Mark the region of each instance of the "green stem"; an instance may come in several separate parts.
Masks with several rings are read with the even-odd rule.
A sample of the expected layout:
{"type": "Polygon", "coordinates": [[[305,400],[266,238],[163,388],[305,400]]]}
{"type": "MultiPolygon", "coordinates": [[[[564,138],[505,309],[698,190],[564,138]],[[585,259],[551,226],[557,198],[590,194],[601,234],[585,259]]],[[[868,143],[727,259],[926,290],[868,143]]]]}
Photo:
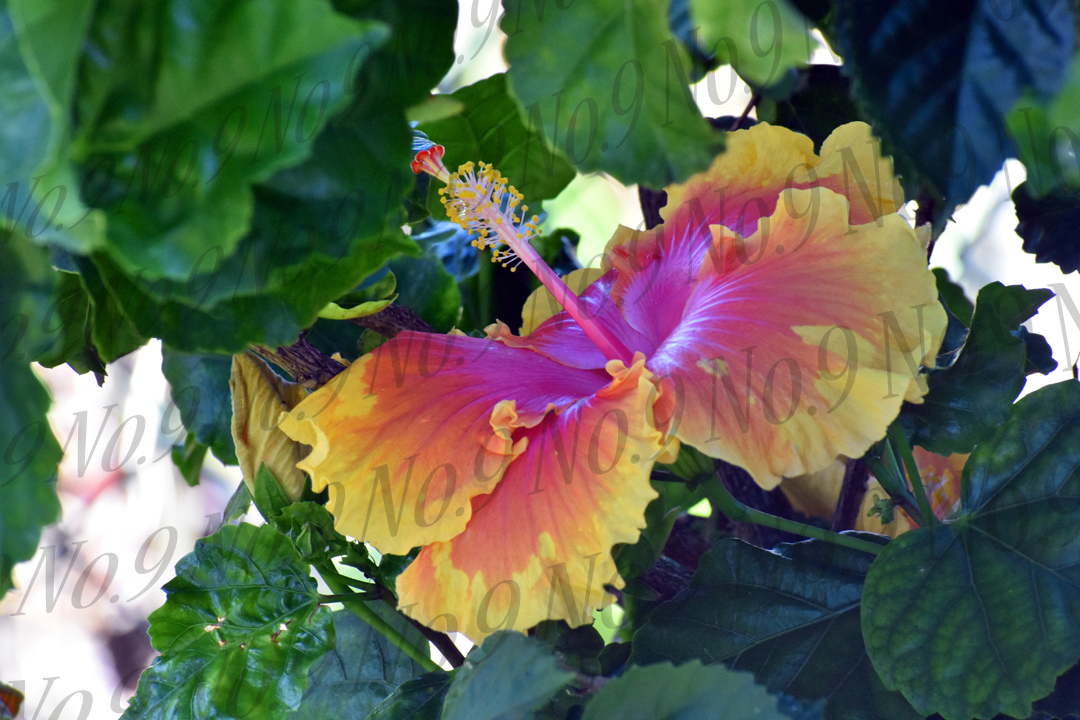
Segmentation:
{"type": "MultiPolygon", "coordinates": [[[[919,509],[908,495],[897,491],[894,487],[890,489],[888,481],[889,472],[881,460],[867,458],[867,462],[873,474],[889,496],[897,505],[910,515],[918,523],[921,516],[919,509]]],[[[895,482],[890,484],[895,486],[895,482]]]]}
{"type": "Polygon", "coordinates": [[[436,671],[441,669],[431,658],[426,648],[418,648],[371,609],[354,593],[349,592],[348,585],[340,580],[338,573],[331,571],[324,573],[321,567],[316,566],[324,580],[342,604],[358,616],[419,664],[427,671],[436,671]]]}
{"type": "Polygon", "coordinates": [[[723,484],[719,477],[714,476],[700,484],[711,504],[733,520],[739,522],[747,522],[824,541],[841,546],[876,555],[881,552],[883,546],[861,539],[836,533],[817,527],[782,518],[748,507],[733,497],[723,484]]]}
{"type": "Polygon", "coordinates": [[[320,603],[325,603],[343,602],[347,600],[362,600],[367,601],[379,599],[378,595],[369,593],[362,593],[348,592],[350,593],[334,594],[328,595],[324,594],[320,594],[320,603]]]}
{"type": "Polygon", "coordinates": [[[925,523],[922,527],[927,527],[936,523],[936,518],[933,512],[923,485],[920,473],[914,458],[913,453],[902,427],[898,422],[890,426],[888,433],[891,441],[896,447],[906,468],[906,474],[915,496],[925,523]]]}

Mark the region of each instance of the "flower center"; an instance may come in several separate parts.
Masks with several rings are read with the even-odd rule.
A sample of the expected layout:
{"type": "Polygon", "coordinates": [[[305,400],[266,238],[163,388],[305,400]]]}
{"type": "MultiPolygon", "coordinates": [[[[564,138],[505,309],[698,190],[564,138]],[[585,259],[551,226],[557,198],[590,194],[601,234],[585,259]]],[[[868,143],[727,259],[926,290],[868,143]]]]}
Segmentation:
{"type": "Polygon", "coordinates": [[[415,173],[425,172],[446,183],[446,187],[438,190],[450,221],[479,236],[472,244],[480,249],[493,248],[492,262],[498,262],[514,271],[523,263],[534,273],[608,359],[618,359],[629,365],[633,355],[608,327],[589,316],[584,302],[573,293],[562,280],[544,261],[530,243],[530,239],[540,233],[537,227],[538,217],[534,215],[527,219],[528,206],[521,204],[523,197],[492,165],[480,162],[478,168],[472,161],[460,166],[457,172],[450,174],[442,163],[443,148],[437,145],[419,152],[411,166],[415,173]]]}

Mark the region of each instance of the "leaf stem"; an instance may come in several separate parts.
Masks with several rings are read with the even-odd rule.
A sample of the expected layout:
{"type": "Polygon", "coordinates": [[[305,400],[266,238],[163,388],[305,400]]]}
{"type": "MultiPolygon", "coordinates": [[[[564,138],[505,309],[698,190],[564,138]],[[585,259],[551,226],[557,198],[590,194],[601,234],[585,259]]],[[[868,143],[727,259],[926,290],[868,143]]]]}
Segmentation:
{"type": "Polygon", "coordinates": [[[876,555],[881,552],[883,546],[857,538],[843,535],[817,527],[782,518],[748,507],[739,501],[726,489],[717,475],[702,482],[701,486],[713,506],[735,521],[751,523],[816,539],[852,549],[876,555]]]}
{"type": "Polygon", "coordinates": [[[321,566],[316,566],[325,581],[342,604],[384,636],[393,644],[402,650],[427,671],[437,671],[442,669],[431,659],[426,648],[422,649],[417,647],[371,609],[366,604],[357,594],[349,592],[347,584],[338,579],[338,573],[334,572],[323,573],[321,566]]]}
{"type": "Polygon", "coordinates": [[[915,495],[922,516],[925,521],[924,528],[936,524],[936,517],[933,513],[912,450],[901,425],[897,422],[891,425],[888,432],[891,442],[895,445],[905,467],[908,480],[915,495]]]}

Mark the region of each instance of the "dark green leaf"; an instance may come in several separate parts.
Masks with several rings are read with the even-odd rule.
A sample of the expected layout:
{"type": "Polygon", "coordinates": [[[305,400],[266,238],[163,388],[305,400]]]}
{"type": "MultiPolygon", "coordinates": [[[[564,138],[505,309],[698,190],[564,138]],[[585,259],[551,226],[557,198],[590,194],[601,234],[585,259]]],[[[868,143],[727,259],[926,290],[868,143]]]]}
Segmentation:
{"type": "Polygon", "coordinates": [[[389,268],[398,279],[397,289],[399,296],[395,302],[414,311],[439,332],[446,332],[459,323],[461,316],[461,295],[454,277],[447,272],[440,258],[429,250],[418,258],[400,257],[390,261],[389,268]]]}
{"type": "Polygon", "coordinates": [[[814,141],[815,148],[820,150],[821,145],[834,129],[846,123],[863,119],[850,95],[850,80],[842,74],[838,65],[812,65],[801,72],[797,89],[785,100],[777,103],[776,124],[786,127],[806,135],[814,141]]]}
{"type": "MultiPolygon", "coordinates": [[[[312,564],[317,564],[346,554],[349,550],[349,541],[334,529],[334,517],[322,505],[312,502],[300,502],[289,504],[282,494],[275,504],[284,499],[286,504],[280,507],[275,513],[274,521],[280,531],[287,535],[303,558],[312,564]]],[[[256,481],[256,495],[259,494],[260,482],[256,481]]]]}
{"type": "Polygon", "coordinates": [[[962,287],[951,280],[947,271],[943,268],[934,268],[932,271],[935,277],[940,300],[945,307],[967,328],[971,326],[974,309],[974,305],[967,297],[962,287]]]}
{"type": "Polygon", "coordinates": [[[58,271],[58,281],[53,301],[46,316],[44,330],[53,335],[51,346],[35,358],[36,362],[50,368],[66,363],[80,374],[94,372],[98,377],[100,383],[105,373],[105,368],[93,343],[91,301],[78,273],[58,271]]]}
{"type": "Polygon", "coordinates": [[[335,641],[334,648],[313,665],[308,674],[309,683],[298,710],[287,716],[292,720],[333,718],[337,720],[362,720],[400,685],[419,674],[422,669],[400,649],[350,611],[334,612],[335,641]]]}
{"type": "MultiPolygon", "coordinates": [[[[685,49],[669,32],[665,4],[644,2],[625,3],[614,0],[600,0],[546,7],[523,0],[506,1],[501,27],[508,36],[506,47],[512,91],[525,109],[521,120],[529,131],[542,131],[543,137],[582,172],[605,170],[625,184],[640,183],[659,188],[705,169],[722,147],[722,139],[701,116],[688,89],[690,64],[685,49]]],[[[555,156],[547,156],[540,173],[554,173],[555,156]]]]}
{"type": "Polygon", "coordinates": [[[542,643],[513,631],[501,631],[488,637],[483,644],[470,652],[465,665],[458,669],[456,676],[446,696],[441,720],[494,720],[498,718],[526,718],[530,711],[545,703],[573,678],[573,674],[559,669],[555,656],[542,643]]]}
{"type": "Polygon", "coordinates": [[[188,433],[184,445],[174,445],[171,450],[171,458],[174,464],[180,472],[185,481],[191,488],[199,484],[203,463],[209,446],[196,440],[193,433],[188,433]]]}
{"type": "Polygon", "coordinates": [[[614,555],[619,574],[625,579],[634,578],[652,568],[662,551],[680,512],[687,508],[669,507],[664,494],[649,502],[645,510],[646,527],[642,531],[639,539],[635,544],[622,544],[614,555]]]}
{"type": "MultiPolygon", "coordinates": [[[[11,571],[14,563],[30,559],[37,549],[43,527],[56,521],[60,515],[60,506],[56,492],[57,468],[62,452],[45,416],[50,404],[50,395],[25,362],[18,361],[5,352],[0,358],[0,447],[4,463],[0,467],[0,598],[12,587],[11,571]]],[[[0,285],[0,297],[8,290],[0,285]]]]}
{"type": "Polygon", "coordinates": [[[56,316],[59,302],[57,287],[62,276],[50,265],[48,251],[31,243],[19,232],[5,232],[0,229],[0,296],[3,300],[0,321],[0,355],[22,363],[28,362],[50,349],[57,341],[56,316]]]}
{"type": "Polygon", "coordinates": [[[680,446],[678,456],[675,462],[667,465],[658,465],[660,469],[665,469],[678,477],[688,481],[695,481],[715,474],[715,461],[691,446],[685,444],[680,446]]]}
{"type": "Polygon", "coordinates": [[[360,19],[381,21],[391,26],[393,31],[389,40],[377,50],[366,63],[356,91],[358,105],[366,112],[375,112],[381,107],[385,113],[387,107],[406,108],[417,104],[429,97],[431,89],[447,74],[455,60],[453,43],[458,11],[457,3],[450,0],[413,0],[407,4],[396,0],[333,0],[339,11],[360,19]]]}
{"type": "Polygon", "coordinates": [[[1038,308],[1053,295],[1049,290],[1039,289],[1028,290],[1020,286],[1004,286],[994,281],[980,290],[969,333],[957,359],[951,367],[930,372],[928,376],[929,391],[921,405],[905,404],[900,418],[911,442],[938,454],[966,453],[1004,421],[1012,404],[1022,389],[1025,377],[1026,345],[1018,330],[1020,324],[1034,315],[1038,308]]]}
{"type": "MultiPolygon", "coordinates": [[[[944,222],[958,203],[965,202],[980,185],[987,184],[1014,150],[1006,146],[1004,116],[1029,88],[1042,95],[1052,95],[1062,86],[1073,50],[1076,19],[1072,3],[1036,0],[1007,7],[990,0],[967,0],[943,4],[901,0],[865,3],[854,0],[837,0],[834,26],[845,69],[854,79],[854,92],[889,147],[908,157],[928,185],[945,198],[944,222]]],[[[911,184],[914,174],[900,168],[911,184]]]]}
{"type": "Polygon", "coordinates": [[[1031,186],[1025,181],[1012,194],[1018,221],[1016,231],[1023,239],[1023,251],[1034,254],[1039,263],[1053,262],[1066,274],[1080,270],[1080,242],[1077,237],[1077,229],[1080,225],[1080,194],[1059,187],[1040,199],[1031,195],[1031,186]]]}
{"type": "MultiPolygon", "coordinates": [[[[223,463],[237,465],[231,427],[232,405],[229,381],[233,362],[230,356],[200,355],[179,353],[165,347],[163,351],[162,372],[170,384],[170,393],[175,410],[179,410],[180,418],[185,428],[195,436],[195,440],[208,446],[223,463]]],[[[175,424],[175,416],[169,420],[175,424]]]]}
{"type": "Polygon", "coordinates": [[[227,523],[244,515],[250,510],[250,506],[252,502],[252,497],[245,482],[241,482],[227,504],[223,513],[223,522],[227,523]]]}
{"type": "MultiPolygon", "coordinates": [[[[535,127],[526,129],[516,100],[509,94],[507,74],[497,74],[459,90],[450,96],[464,105],[460,114],[434,122],[420,124],[418,128],[435,142],[445,147],[444,163],[452,172],[468,161],[491,163],[524,195],[526,203],[538,210],[540,201],[557,196],[575,176],[574,168],[557,153],[549,167],[544,161],[552,152],[546,140],[535,127]]],[[[443,183],[430,183],[428,207],[436,217],[444,216],[437,192],[443,183]]]]}
{"type": "Polygon", "coordinates": [[[298,706],[308,681],[309,667],[333,646],[332,613],[320,606],[316,583],[290,546],[288,539],[269,526],[227,525],[213,536],[197,541],[194,551],[176,564],[177,577],[165,585],[166,603],[150,616],[150,637],[161,656],[140,678],[138,689],[123,717],[127,720],[138,718],[283,718],[298,706]]]}
{"type": "Polygon", "coordinates": [[[689,588],[672,600],[659,606],[635,637],[631,664],[698,659],[709,662],[723,662],[733,669],[749,671],[773,693],[783,692],[805,702],[826,701],[824,717],[830,720],[914,720],[919,717],[899,693],[887,691],[868,659],[861,637],[859,604],[863,581],[871,556],[818,541],[779,546],[773,553],[734,539],[723,539],[701,559],[689,588]]]}
{"type": "Polygon", "coordinates": [[[770,696],[763,687],[756,685],[752,675],[729,670],[721,666],[704,666],[695,660],[678,667],[666,663],[643,667],[631,667],[622,676],[607,683],[587,705],[582,720],[680,720],[684,718],[722,717],[726,720],[785,720],[786,716],[777,709],[777,698],[770,696]]]}
{"type": "Polygon", "coordinates": [[[281,487],[279,482],[270,470],[266,468],[266,464],[261,464],[254,479],[254,487],[253,500],[261,515],[268,521],[276,522],[278,515],[291,503],[281,487]]]}
{"type": "Polygon", "coordinates": [[[333,114],[350,100],[354,74],[389,33],[385,25],[374,21],[358,22],[334,12],[329,0],[206,2],[189,7],[187,2],[149,7],[131,0],[116,0],[98,5],[87,41],[95,48],[94,61],[84,63],[79,96],[80,131],[74,151],[84,163],[87,193],[93,205],[108,210],[110,255],[125,272],[182,281],[235,252],[250,223],[254,205],[250,184],[268,178],[275,170],[294,165],[311,153],[315,138],[333,114]]]}
{"type": "Polygon", "coordinates": [[[766,3],[755,0],[690,0],[690,11],[698,32],[698,41],[721,64],[730,64],[741,77],[756,86],[769,86],[780,82],[789,68],[807,64],[815,43],[809,34],[810,27],[803,16],[785,0],[776,0],[766,3]]]}
{"type": "Polygon", "coordinates": [[[444,672],[433,672],[405,682],[373,710],[367,720],[440,720],[444,698],[453,678],[453,674],[444,672]]]}
{"type": "Polygon", "coordinates": [[[559,655],[565,664],[580,672],[591,675],[598,675],[602,672],[598,656],[605,646],[604,639],[593,625],[588,625],[572,628],[564,621],[544,620],[536,626],[534,637],[547,645],[559,655]]]}
{"type": "Polygon", "coordinates": [[[955,361],[968,336],[974,308],[973,304],[968,300],[962,288],[951,280],[946,270],[942,268],[933,269],[939,294],[939,300],[946,311],[947,319],[946,330],[935,363],[938,369],[950,367],[955,361]]]}
{"type": "Polygon", "coordinates": [[[1020,400],[995,435],[977,447],[963,470],[960,514],[956,521],[906,532],[887,546],[871,567],[864,588],[862,626],[868,652],[887,686],[901,690],[921,713],[938,712],[947,720],[994,716],[997,712],[1024,718],[1032,713],[1032,702],[1050,694],[1057,676],[1080,661],[1080,631],[1074,609],[1080,605],[1080,519],[1077,502],[1080,492],[1080,383],[1068,381],[1043,388],[1020,400]]]}
{"type": "Polygon", "coordinates": [[[89,258],[73,256],[74,263],[78,267],[83,284],[88,293],[90,306],[90,342],[101,361],[105,363],[111,362],[137,349],[147,341],[147,336],[141,335],[132,322],[123,312],[117,300],[105,283],[99,270],[89,258]]]}

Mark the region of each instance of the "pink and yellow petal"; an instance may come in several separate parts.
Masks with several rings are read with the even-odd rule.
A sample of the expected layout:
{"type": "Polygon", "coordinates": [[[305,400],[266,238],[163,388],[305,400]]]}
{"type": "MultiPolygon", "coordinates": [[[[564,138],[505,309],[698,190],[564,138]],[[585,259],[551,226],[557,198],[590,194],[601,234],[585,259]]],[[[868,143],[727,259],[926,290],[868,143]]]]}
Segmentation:
{"type": "Polygon", "coordinates": [[[310,473],[315,491],[329,486],[329,503],[339,531],[370,543],[383,552],[404,554],[414,547],[451,538],[465,528],[472,513],[470,498],[492,492],[509,462],[524,449],[524,443],[511,440],[515,429],[537,425],[551,407],[559,408],[591,395],[608,382],[607,373],[566,367],[536,353],[509,348],[489,339],[405,332],[363,357],[294,408],[281,422],[281,429],[292,438],[314,447],[298,467],[310,473]]]}
{"type": "Polygon", "coordinates": [[[885,432],[906,396],[918,398],[926,391],[918,363],[935,356],[945,325],[945,314],[937,300],[936,287],[915,234],[898,215],[885,216],[878,222],[850,228],[845,198],[820,188],[789,191],[802,208],[816,202],[818,212],[792,218],[780,204],[751,237],[744,239],[724,227],[715,228],[714,251],[705,258],[681,322],[647,364],[656,376],[680,384],[684,410],[674,430],[679,438],[706,453],[745,467],[765,489],[774,487],[783,478],[821,471],[838,456],[858,457],[885,432]]]}
{"type": "Polygon", "coordinates": [[[657,495],[649,483],[650,469],[662,446],[660,433],[653,427],[651,406],[656,394],[640,354],[629,370],[616,360],[607,365],[612,381],[593,396],[547,416],[540,425],[515,431],[514,440],[525,441],[525,450],[512,461],[492,495],[473,498],[474,513],[466,529],[453,539],[428,546],[396,581],[401,607],[420,622],[442,629],[458,629],[477,643],[493,631],[507,627],[523,631],[546,619],[566,619],[572,626],[592,622],[592,611],[613,601],[603,586],[623,587],[611,556],[612,545],[636,541],[645,523],[644,508],[657,495]]]}

